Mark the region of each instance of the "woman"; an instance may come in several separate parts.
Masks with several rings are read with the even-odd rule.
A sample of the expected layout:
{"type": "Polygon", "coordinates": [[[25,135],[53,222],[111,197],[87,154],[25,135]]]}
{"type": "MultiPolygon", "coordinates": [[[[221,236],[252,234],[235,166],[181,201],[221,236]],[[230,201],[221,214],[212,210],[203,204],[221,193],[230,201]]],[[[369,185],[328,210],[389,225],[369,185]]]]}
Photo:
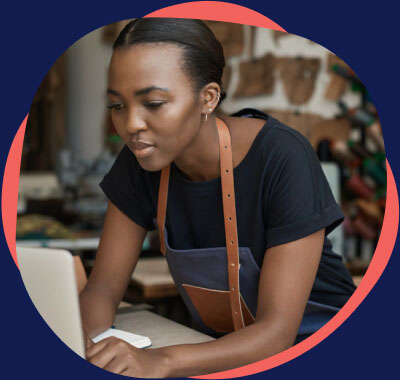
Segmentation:
{"type": "Polygon", "coordinates": [[[254,110],[244,110],[233,117],[216,118],[215,112],[224,95],[221,88],[221,78],[225,63],[222,48],[212,33],[201,21],[180,19],[137,19],[127,25],[116,40],[110,66],[107,92],[113,125],[126,144],[101,186],[110,200],[95,264],[87,286],[81,296],[83,327],[91,338],[110,326],[136,264],[147,231],[159,227],[161,250],[165,254],[178,289],[200,330],[217,337],[215,341],[199,344],[174,346],[151,350],[139,350],[113,337],[93,345],[88,339],[87,360],[111,372],[137,377],[173,377],[198,375],[234,368],[260,360],[284,350],[313,333],[331,318],[353,293],[354,285],[339,256],[333,253],[327,236],[343,219],[341,210],[335,202],[312,147],[301,135],[270,116],[254,110]]]}

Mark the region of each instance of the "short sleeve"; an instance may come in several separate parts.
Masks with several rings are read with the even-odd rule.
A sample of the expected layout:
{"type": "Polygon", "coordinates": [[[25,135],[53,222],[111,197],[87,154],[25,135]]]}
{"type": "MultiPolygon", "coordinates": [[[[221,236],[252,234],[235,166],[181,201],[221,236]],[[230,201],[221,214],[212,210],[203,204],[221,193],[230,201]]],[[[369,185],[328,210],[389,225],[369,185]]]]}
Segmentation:
{"type": "Polygon", "coordinates": [[[132,152],[125,146],[119,154],[111,169],[101,181],[100,186],[107,198],[121,211],[133,221],[147,230],[153,230],[154,226],[152,222],[152,208],[148,200],[143,198],[144,188],[147,182],[142,180],[141,171],[143,171],[132,152]]]}
{"type": "Polygon", "coordinates": [[[263,196],[263,211],[266,224],[266,236],[267,248],[297,240],[325,228],[326,236],[343,221],[343,213],[334,198],[315,151],[307,140],[299,133],[289,128],[283,128],[276,135],[273,153],[270,158],[274,163],[263,196]]]}

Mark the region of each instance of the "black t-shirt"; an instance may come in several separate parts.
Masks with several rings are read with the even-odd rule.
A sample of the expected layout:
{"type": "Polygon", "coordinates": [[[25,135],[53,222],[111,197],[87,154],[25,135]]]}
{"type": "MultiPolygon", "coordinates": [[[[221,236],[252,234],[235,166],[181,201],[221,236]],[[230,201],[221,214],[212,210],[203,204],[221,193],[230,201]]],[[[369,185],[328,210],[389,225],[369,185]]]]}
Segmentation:
{"type": "MultiPolygon", "coordinates": [[[[325,227],[327,235],[344,220],[342,211],[335,201],[315,152],[309,143],[301,134],[268,115],[252,109],[245,109],[234,116],[263,118],[267,121],[259,132],[246,156],[234,170],[234,181],[239,245],[249,247],[257,264],[261,267],[266,249],[281,244],[300,239],[325,227]]],[[[193,249],[225,246],[225,237],[221,185],[220,178],[207,181],[191,181],[185,178],[176,166],[172,162],[169,185],[166,224],[170,246],[175,249],[193,249]]],[[[100,185],[106,195],[121,211],[138,224],[148,230],[155,229],[154,218],[156,218],[160,172],[150,172],[142,169],[133,153],[125,146],[120,153],[110,172],[106,175],[100,185]]],[[[311,293],[310,300],[338,307],[342,307],[354,290],[353,282],[342,261],[341,257],[333,252],[329,239],[325,238],[321,260],[314,285],[311,293]]]]}

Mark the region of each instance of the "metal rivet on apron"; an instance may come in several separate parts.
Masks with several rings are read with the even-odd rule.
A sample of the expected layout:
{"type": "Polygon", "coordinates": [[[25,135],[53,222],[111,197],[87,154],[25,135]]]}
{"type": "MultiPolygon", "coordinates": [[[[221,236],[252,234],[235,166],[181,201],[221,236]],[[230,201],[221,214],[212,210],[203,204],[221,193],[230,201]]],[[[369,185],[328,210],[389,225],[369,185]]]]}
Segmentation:
{"type": "Polygon", "coordinates": [[[225,144],[224,148],[227,149],[227,146],[225,144]]]}
{"type": "Polygon", "coordinates": [[[230,198],[230,194],[227,194],[227,197],[230,198]]]}
{"type": "Polygon", "coordinates": [[[233,286],[232,291],[235,291],[235,288],[233,286]]]}
{"type": "Polygon", "coordinates": [[[230,170],[226,169],[226,173],[229,173],[229,171],[230,170]]]}
{"type": "Polygon", "coordinates": [[[232,219],[232,217],[227,218],[231,221],[232,219]]]}
{"type": "Polygon", "coordinates": [[[231,244],[234,244],[234,242],[235,241],[231,240],[231,244]]]}
{"type": "Polygon", "coordinates": [[[235,263],[231,263],[231,266],[234,267],[235,265],[235,263]]]}

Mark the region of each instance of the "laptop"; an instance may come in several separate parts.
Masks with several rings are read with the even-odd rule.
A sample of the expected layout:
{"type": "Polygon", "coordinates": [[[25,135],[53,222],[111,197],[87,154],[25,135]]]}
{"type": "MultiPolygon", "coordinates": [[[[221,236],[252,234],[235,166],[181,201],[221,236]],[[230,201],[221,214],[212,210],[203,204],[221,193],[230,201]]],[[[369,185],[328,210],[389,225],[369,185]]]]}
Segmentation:
{"type": "MultiPolygon", "coordinates": [[[[83,358],[85,358],[84,338],[82,329],[78,294],[73,257],[69,251],[59,249],[41,248],[34,248],[22,246],[16,247],[18,261],[22,278],[30,298],[41,315],[49,326],[66,345],[83,358]]],[[[110,328],[92,339],[95,343],[111,336],[117,337],[138,348],[145,348],[151,346],[151,341],[149,337],[135,334],[127,331],[110,328]]]]}
{"type": "Polygon", "coordinates": [[[20,247],[16,247],[18,261],[22,278],[28,293],[32,301],[39,312],[48,325],[67,346],[83,358],[85,358],[85,351],[78,296],[77,286],[76,282],[73,258],[69,251],[57,249],[20,247]]]}

